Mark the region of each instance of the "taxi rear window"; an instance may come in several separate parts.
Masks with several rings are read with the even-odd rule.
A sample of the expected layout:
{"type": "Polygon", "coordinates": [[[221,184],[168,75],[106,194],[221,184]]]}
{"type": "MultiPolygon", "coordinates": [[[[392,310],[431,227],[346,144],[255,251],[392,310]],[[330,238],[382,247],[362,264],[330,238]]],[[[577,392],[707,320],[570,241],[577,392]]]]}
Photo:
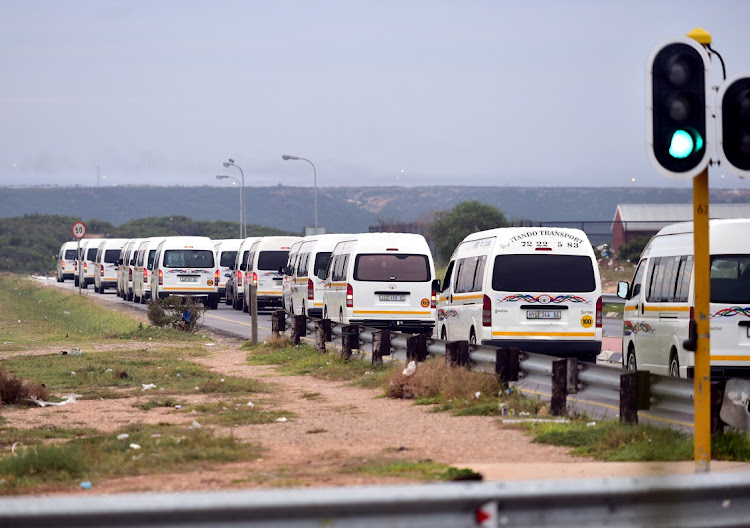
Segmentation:
{"type": "Polygon", "coordinates": [[[576,292],[574,293],[593,292],[596,288],[596,281],[591,257],[580,255],[558,255],[541,253],[526,255],[498,255],[495,259],[492,280],[492,289],[499,291],[553,293],[576,292]]]}
{"type": "Polygon", "coordinates": [[[431,280],[431,276],[428,258],[424,255],[414,254],[395,254],[361,254],[356,257],[354,272],[354,279],[361,281],[373,281],[414,282],[426,282],[431,280]]]}

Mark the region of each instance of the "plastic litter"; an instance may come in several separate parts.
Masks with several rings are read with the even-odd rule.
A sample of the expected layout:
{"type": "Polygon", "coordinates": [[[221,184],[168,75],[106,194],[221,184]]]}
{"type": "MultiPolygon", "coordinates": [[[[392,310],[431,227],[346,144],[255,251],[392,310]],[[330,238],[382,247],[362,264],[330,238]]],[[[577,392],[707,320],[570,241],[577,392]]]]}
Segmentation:
{"type": "Polygon", "coordinates": [[[121,434],[119,434],[116,438],[119,440],[123,440],[129,438],[129,434],[125,433],[121,434]]]}
{"type": "Polygon", "coordinates": [[[249,401],[247,404],[247,406],[252,408],[253,407],[255,406],[253,402],[249,401]]]}
{"type": "Polygon", "coordinates": [[[134,450],[140,450],[141,448],[140,444],[132,443],[128,447],[134,450]]]}
{"type": "Polygon", "coordinates": [[[75,348],[71,350],[71,355],[73,355],[75,357],[80,357],[83,355],[81,349],[79,348],[75,348]]]}
{"type": "Polygon", "coordinates": [[[592,427],[596,426],[596,422],[594,421],[586,423],[587,427],[592,427]]]}
{"type": "Polygon", "coordinates": [[[33,395],[25,401],[31,401],[35,403],[41,407],[52,406],[61,406],[66,405],[70,403],[75,403],[83,395],[70,394],[62,397],[63,401],[59,402],[47,402],[38,398],[34,395],[33,395]]]}
{"type": "Polygon", "coordinates": [[[148,390],[151,389],[156,388],[156,385],[152,383],[148,384],[142,384],[142,391],[148,390]]]}
{"type": "Polygon", "coordinates": [[[89,481],[83,481],[80,483],[80,487],[83,489],[87,489],[87,490],[92,488],[92,483],[89,481]]]}
{"type": "Polygon", "coordinates": [[[287,421],[287,418],[285,417],[281,417],[277,419],[274,421],[282,423],[287,421]]]}
{"type": "Polygon", "coordinates": [[[180,404],[176,405],[175,404],[175,409],[181,409],[182,407],[182,405],[178,405],[180,404]]]}
{"type": "Polygon", "coordinates": [[[200,423],[194,420],[190,427],[188,428],[193,429],[199,429],[202,427],[200,423]]]}
{"type": "Polygon", "coordinates": [[[481,396],[481,392],[477,391],[477,393],[476,391],[474,395],[475,397],[475,398],[479,399],[481,396]]]}
{"type": "Polygon", "coordinates": [[[414,374],[416,370],[417,366],[415,361],[413,359],[401,373],[405,376],[410,376],[414,374]]]}

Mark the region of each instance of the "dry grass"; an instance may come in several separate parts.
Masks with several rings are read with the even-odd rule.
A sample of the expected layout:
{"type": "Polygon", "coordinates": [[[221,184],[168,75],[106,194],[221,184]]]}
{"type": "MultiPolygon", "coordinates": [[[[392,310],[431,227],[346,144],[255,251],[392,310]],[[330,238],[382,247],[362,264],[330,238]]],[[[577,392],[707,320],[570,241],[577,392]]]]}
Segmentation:
{"type": "Polygon", "coordinates": [[[29,399],[33,396],[42,400],[49,400],[49,395],[47,388],[42,385],[36,384],[31,384],[17,377],[8,374],[3,367],[0,367],[0,405],[7,404],[29,404],[29,399]]]}
{"type": "Polygon", "coordinates": [[[439,399],[446,401],[457,399],[474,399],[477,392],[483,395],[496,395],[500,392],[502,387],[495,376],[489,373],[473,372],[464,367],[450,367],[446,364],[444,359],[434,359],[418,364],[416,371],[410,376],[405,376],[400,368],[393,372],[388,381],[387,396],[393,398],[439,399]]]}

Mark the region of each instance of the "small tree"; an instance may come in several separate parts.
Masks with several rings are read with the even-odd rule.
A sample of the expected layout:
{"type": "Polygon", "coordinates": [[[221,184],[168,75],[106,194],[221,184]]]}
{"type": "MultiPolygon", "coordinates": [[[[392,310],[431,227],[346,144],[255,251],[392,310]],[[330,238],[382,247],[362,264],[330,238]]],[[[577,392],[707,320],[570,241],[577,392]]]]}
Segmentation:
{"type": "Polygon", "coordinates": [[[435,241],[438,257],[444,261],[448,259],[454,250],[467,235],[479,231],[501,227],[507,227],[509,223],[503,213],[494,206],[475,200],[460,202],[450,210],[437,211],[436,219],[429,228],[431,238],[435,241]]]}
{"type": "Polygon", "coordinates": [[[148,317],[150,322],[155,326],[164,328],[167,327],[179,328],[190,333],[195,333],[200,327],[203,315],[206,310],[205,306],[193,297],[170,296],[163,299],[150,300],[148,307],[148,317]]]}
{"type": "Polygon", "coordinates": [[[636,262],[650,240],[652,236],[644,235],[633,239],[621,247],[618,252],[618,259],[630,262],[636,262]]]}

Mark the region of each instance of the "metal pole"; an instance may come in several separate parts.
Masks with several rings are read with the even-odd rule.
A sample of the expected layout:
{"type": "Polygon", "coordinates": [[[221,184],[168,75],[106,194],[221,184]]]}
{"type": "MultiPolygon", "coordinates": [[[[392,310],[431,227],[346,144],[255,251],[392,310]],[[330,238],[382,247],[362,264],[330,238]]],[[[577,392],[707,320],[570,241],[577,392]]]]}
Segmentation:
{"type": "Polygon", "coordinates": [[[245,188],[244,179],[244,174],[242,170],[238,165],[233,165],[240,170],[241,176],[241,191],[240,195],[241,201],[241,237],[242,239],[246,238],[245,211],[244,202],[244,186],[245,188]]]}
{"type": "Polygon", "coordinates": [[[694,359],[694,455],[696,473],[710,473],[711,447],[710,427],[711,421],[710,345],[710,268],[709,245],[709,200],[708,169],[706,168],[693,179],[694,250],[694,268],[696,339],[696,349],[694,359]]]}
{"type": "Polygon", "coordinates": [[[318,235],[318,206],[317,191],[316,170],[315,165],[311,162],[309,163],[313,166],[314,174],[314,202],[315,230],[315,234],[318,235]]]}
{"type": "Polygon", "coordinates": [[[80,254],[80,243],[81,239],[79,237],[77,240],[77,253],[76,251],[77,259],[76,266],[78,270],[79,282],[78,286],[79,292],[79,296],[83,295],[82,294],[82,287],[81,285],[83,276],[82,275],[82,268],[80,254]]]}
{"type": "Polygon", "coordinates": [[[250,293],[251,329],[251,339],[253,344],[258,344],[258,325],[257,312],[258,308],[257,297],[257,284],[251,284],[250,289],[250,293]]]}

